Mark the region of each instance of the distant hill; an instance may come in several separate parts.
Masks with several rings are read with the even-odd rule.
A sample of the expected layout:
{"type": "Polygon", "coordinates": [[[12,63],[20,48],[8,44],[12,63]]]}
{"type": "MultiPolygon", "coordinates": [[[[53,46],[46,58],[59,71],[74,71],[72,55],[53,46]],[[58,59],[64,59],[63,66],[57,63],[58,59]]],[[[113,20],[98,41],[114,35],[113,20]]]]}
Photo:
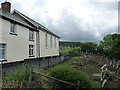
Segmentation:
{"type": "Polygon", "coordinates": [[[80,42],[74,42],[64,41],[60,41],[60,47],[77,47],[81,46],[82,43],[80,42]]]}

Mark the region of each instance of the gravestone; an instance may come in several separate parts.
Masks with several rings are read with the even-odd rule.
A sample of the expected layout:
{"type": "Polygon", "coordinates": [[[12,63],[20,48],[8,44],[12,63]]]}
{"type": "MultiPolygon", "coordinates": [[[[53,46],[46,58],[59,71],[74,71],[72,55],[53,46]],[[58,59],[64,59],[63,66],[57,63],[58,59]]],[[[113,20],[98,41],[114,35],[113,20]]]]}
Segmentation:
{"type": "Polygon", "coordinates": [[[103,83],[103,82],[105,78],[105,71],[109,69],[107,69],[108,65],[106,64],[104,64],[101,68],[101,79],[100,79],[102,83],[103,83]]]}
{"type": "Polygon", "coordinates": [[[120,62],[119,60],[116,66],[116,74],[119,74],[120,72],[120,62]]]}

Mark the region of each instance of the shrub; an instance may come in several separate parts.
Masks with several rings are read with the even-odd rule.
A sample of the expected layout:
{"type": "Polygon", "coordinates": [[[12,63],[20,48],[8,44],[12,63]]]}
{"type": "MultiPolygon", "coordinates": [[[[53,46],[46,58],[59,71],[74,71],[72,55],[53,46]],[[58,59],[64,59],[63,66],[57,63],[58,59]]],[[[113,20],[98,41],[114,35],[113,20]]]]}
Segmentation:
{"type": "MultiPolygon", "coordinates": [[[[66,67],[62,67],[58,66],[60,67],[56,67],[52,69],[51,70],[48,74],[48,75],[56,78],[59,79],[72,83],[78,85],[78,80],[79,82],[79,87],[82,88],[91,88],[92,86],[90,79],[86,76],[86,74],[78,70],[72,68],[66,67]]],[[[76,88],[76,86],[74,86],[63,83],[57,81],[53,81],[49,84],[51,88],[56,88],[54,87],[61,88],[76,88]]]]}

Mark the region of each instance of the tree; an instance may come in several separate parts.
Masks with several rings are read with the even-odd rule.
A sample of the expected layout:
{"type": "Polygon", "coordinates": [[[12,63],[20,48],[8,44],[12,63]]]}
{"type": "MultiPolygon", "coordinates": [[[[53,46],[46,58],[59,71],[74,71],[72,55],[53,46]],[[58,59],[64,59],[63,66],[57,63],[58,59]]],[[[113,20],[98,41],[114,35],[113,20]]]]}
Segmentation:
{"type": "Polygon", "coordinates": [[[81,47],[81,51],[85,52],[88,51],[86,52],[96,53],[97,44],[95,43],[90,42],[86,42],[82,44],[81,47]]]}
{"type": "Polygon", "coordinates": [[[98,47],[98,52],[102,54],[103,55],[110,57],[108,58],[113,58],[120,59],[119,55],[120,53],[120,34],[110,34],[106,35],[103,39],[103,41],[101,41],[98,47]]]}

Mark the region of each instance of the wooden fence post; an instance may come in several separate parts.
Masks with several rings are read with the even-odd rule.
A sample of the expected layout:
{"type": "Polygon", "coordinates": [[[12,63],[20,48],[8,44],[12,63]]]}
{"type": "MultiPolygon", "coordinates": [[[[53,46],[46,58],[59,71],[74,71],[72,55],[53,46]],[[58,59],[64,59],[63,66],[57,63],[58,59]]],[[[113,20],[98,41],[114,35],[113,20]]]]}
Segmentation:
{"type": "Polygon", "coordinates": [[[30,68],[29,66],[30,70],[28,79],[28,83],[27,87],[29,88],[30,86],[29,85],[32,81],[32,77],[33,67],[30,68]]]}
{"type": "Polygon", "coordinates": [[[77,89],[75,90],[79,90],[79,86],[80,82],[78,79],[77,84],[77,89]]]}
{"type": "Polygon", "coordinates": [[[41,60],[39,59],[38,63],[39,61],[39,70],[41,67],[41,60]]]}
{"type": "Polygon", "coordinates": [[[50,60],[48,58],[48,69],[49,67],[50,60]]]}

